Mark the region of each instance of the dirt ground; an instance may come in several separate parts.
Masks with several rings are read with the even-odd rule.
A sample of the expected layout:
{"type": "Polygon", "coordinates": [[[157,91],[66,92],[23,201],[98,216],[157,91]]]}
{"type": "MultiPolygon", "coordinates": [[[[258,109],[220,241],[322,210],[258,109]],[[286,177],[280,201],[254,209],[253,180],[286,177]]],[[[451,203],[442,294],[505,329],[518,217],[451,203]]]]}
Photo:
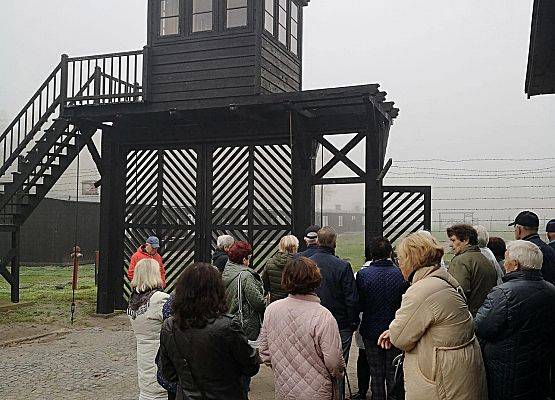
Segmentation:
{"type": "MultiPolygon", "coordinates": [[[[0,346],[0,400],[29,399],[81,399],[85,400],[110,399],[132,400],[138,398],[136,371],[136,352],[135,339],[126,315],[120,314],[109,318],[90,317],[85,327],[82,321],[73,327],[67,324],[47,325],[36,323],[0,324],[0,342],[52,332],[58,333],[25,342],[13,342],[6,346],[0,346]]],[[[252,380],[250,400],[267,400],[274,399],[274,387],[272,370],[262,365],[260,372],[252,380]]],[[[356,374],[355,370],[357,353],[356,349],[352,347],[349,371],[353,394],[356,390],[356,374]]]]}

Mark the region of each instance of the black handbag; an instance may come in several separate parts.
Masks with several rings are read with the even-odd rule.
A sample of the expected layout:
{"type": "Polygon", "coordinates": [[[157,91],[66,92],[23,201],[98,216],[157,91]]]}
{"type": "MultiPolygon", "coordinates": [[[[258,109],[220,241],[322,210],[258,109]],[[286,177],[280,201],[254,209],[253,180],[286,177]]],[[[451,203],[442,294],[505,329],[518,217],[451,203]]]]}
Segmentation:
{"type": "Polygon", "coordinates": [[[404,357],[404,353],[401,353],[393,359],[392,365],[394,366],[395,370],[394,378],[391,390],[388,394],[388,400],[404,400],[405,398],[404,382],[403,367],[404,357]]]}

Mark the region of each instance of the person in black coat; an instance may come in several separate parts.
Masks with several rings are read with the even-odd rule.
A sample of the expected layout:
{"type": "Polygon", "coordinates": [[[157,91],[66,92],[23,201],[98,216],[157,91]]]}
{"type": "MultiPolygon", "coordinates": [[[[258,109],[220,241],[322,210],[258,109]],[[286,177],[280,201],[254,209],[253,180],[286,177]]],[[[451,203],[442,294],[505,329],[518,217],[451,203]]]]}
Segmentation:
{"type": "Polygon", "coordinates": [[[543,400],[548,398],[550,390],[549,372],[554,342],[552,337],[555,330],[555,286],[543,279],[541,271],[543,255],[539,247],[528,241],[519,240],[508,243],[505,261],[506,274],[503,278],[504,283],[493,288],[475,317],[476,333],[482,345],[488,386],[489,400],[543,400]]]}
{"type": "Polygon", "coordinates": [[[227,308],[223,283],[219,271],[208,263],[195,263],[186,268],[177,281],[174,300],[172,306],[173,314],[163,324],[160,336],[159,365],[160,372],[165,380],[178,383],[176,399],[201,400],[209,399],[228,400],[245,400],[243,389],[243,376],[255,376],[259,369],[259,358],[255,349],[251,347],[238,321],[234,320],[233,315],[226,314],[227,308]]]}
{"type": "Polygon", "coordinates": [[[216,266],[220,272],[224,272],[223,271],[228,260],[228,251],[234,243],[235,241],[233,237],[229,235],[222,235],[217,238],[217,247],[214,252],[212,256],[212,265],[216,266]]]}
{"type": "Polygon", "coordinates": [[[554,249],[555,251],[555,219],[552,219],[547,223],[546,228],[546,234],[548,241],[548,245],[554,249]]]}
{"type": "Polygon", "coordinates": [[[543,254],[543,261],[541,271],[544,279],[550,283],[555,284],[555,250],[543,241],[538,234],[539,226],[539,219],[537,215],[530,211],[524,211],[519,213],[514,222],[508,225],[510,226],[514,226],[515,232],[515,239],[520,240],[525,240],[533,243],[538,246],[543,254]]]}
{"type": "MultiPolygon", "coordinates": [[[[359,300],[353,271],[350,263],[337,257],[335,253],[337,234],[331,227],[323,227],[318,232],[318,247],[315,252],[310,258],[316,263],[320,270],[322,277],[322,283],[316,291],[322,305],[330,311],[338,323],[342,344],[343,355],[346,365],[348,362],[350,348],[354,331],[358,328],[359,320],[358,304],[359,300]]],[[[344,382],[340,382],[340,396],[344,397],[344,382]]]]}
{"type": "Polygon", "coordinates": [[[320,225],[310,225],[305,231],[304,241],[307,247],[302,251],[295,254],[294,258],[306,257],[309,258],[317,251],[318,247],[318,237],[317,233],[320,229],[320,225]]]}

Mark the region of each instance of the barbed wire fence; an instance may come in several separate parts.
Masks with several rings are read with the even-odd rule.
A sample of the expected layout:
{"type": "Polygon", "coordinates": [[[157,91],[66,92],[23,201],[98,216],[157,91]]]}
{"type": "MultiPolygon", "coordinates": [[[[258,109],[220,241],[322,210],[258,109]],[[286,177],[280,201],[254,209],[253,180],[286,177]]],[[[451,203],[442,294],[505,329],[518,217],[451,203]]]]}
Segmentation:
{"type": "Polygon", "coordinates": [[[432,186],[432,231],[444,231],[449,225],[460,222],[485,225],[491,234],[510,235],[513,231],[508,225],[521,210],[530,210],[536,212],[540,218],[540,231],[544,228],[548,220],[555,218],[555,157],[529,158],[506,158],[485,157],[481,158],[451,159],[438,158],[395,160],[386,178],[394,184],[401,182],[408,184],[424,184],[432,186]]]}

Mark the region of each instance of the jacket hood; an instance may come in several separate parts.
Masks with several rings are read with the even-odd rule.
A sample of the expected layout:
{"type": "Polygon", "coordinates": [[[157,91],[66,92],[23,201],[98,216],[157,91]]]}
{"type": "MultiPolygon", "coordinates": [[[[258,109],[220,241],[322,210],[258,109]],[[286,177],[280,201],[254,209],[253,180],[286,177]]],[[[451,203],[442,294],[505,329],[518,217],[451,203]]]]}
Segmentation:
{"type": "Polygon", "coordinates": [[[156,253],[152,254],[148,253],[146,250],[146,246],[144,243],[137,248],[137,252],[143,253],[144,254],[150,257],[154,257],[158,254],[159,254],[157,250],[156,253]]]}
{"type": "Polygon", "coordinates": [[[243,265],[235,263],[229,260],[228,261],[225,266],[224,270],[222,274],[222,279],[225,287],[233,280],[243,271],[254,272],[243,265]]]}
{"type": "Polygon", "coordinates": [[[276,266],[281,269],[285,269],[284,268],[287,262],[293,258],[293,255],[289,253],[278,251],[273,257],[275,265],[276,266]]]}
{"type": "Polygon", "coordinates": [[[217,249],[213,252],[212,259],[214,260],[219,257],[223,256],[227,256],[228,255],[225,251],[218,249],[217,249]]]}
{"type": "Polygon", "coordinates": [[[447,282],[452,286],[456,288],[460,286],[457,280],[446,270],[437,265],[433,266],[425,267],[419,269],[415,271],[412,278],[411,283],[412,284],[427,277],[436,277],[441,279],[447,282]]]}

